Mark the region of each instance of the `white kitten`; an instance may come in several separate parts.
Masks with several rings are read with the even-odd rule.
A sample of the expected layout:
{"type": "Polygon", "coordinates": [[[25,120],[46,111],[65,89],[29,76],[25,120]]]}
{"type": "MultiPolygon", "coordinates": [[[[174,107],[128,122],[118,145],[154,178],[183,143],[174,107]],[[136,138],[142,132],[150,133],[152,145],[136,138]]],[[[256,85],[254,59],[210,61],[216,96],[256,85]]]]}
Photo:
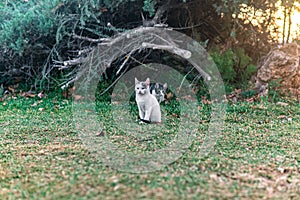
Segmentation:
{"type": "Polygon", "coordinates": [[[161,121],[161,113],[160,106],[155,96],[151,95],[150,92],[149,85],[150,87],[150,80],[148,77],[145,82],[142,82],[138,81],[135,77],[135,85],[136,101],[138,106],[139,112],[139,116],[141,120],[141,121],[148,122],[160,123],[161,121]]]}

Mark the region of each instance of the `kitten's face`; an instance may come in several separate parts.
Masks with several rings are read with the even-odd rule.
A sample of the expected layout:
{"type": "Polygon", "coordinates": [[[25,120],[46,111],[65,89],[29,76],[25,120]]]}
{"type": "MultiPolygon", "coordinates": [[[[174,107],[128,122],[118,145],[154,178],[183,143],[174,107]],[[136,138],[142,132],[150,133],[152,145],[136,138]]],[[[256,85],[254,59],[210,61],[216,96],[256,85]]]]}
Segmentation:
{"type": "Polygon", "coordinates": [[[148,78],[145,82],[141,82],[136,79],[135,80],[135,90],[136,94],[143,95],[144,95],[149,91],[149,87],[150,81],[148,78]]]}
{"type": "Polygon", "coordinates": [[[157,83],[153,84],[150,84],[150,90],[151,94],[155,95],[155,96],[159,102],[165,101],[164,100],[164,98],[166,94],[167,85],[166,83],[164,84],[157,83]]]}

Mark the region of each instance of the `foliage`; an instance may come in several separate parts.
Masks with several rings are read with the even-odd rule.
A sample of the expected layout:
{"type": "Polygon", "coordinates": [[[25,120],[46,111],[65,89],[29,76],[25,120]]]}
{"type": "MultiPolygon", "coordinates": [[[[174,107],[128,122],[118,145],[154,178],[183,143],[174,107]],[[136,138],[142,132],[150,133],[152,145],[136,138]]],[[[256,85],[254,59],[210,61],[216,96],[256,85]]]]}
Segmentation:
{"type": "Polygon", "coordinates": [[[212,50],[211,55],[218,68],[225,83],[229,84],[227,85],[235,86],[239,87],[247,85],[248,82],[252,76],[256,69],[255,65],[252,62],[251,58],[246,54],[245,53],[243,49],[239,48],[237,49],[229,49],[222,53],[216,50],[212,50]]]}
{"type": "Polygon", "coordinates": [[[2,34],[0,36],[0,44],[3,48],[10,49],[16,52],[20,55],[23,55],[24,51],[34,47],[35,46],[43,46],[45,42],[38,38],[42,38],[44,39],[50,36],[55,31],[54,27],[56,23],[56,18],[54,13],[48,12],[53,9],[57,6],[58,2],[57,0],[52,1],[48,0],[43,3],[34,3],[34,1],[24,2],[14,2],[12,1],[8,3],[0,9],[0,19],[1,23],[0,30],[2,34]]]}
{"type": "Polygon", "coordinates": [[[241,0],[233,1],[223,0],[216,4],[216,9],[219,13],[223,13],[224,17],[224,23],[231,26],[226,28],[224,34],[226,34],[225,38],[227,38],[226,45],[235,48],[243,48],[248,55],[252,58],[254,62],[258,62],[261,56],[262,56],[268,52],[272,46],[278,43],[277,39],[278,35],[272,35],[271,32],[275,33],[279,28],[275,21],[278,19],[277,11],[278,9],[277,4],[278,0],[262,1],[264,0],[253,1],[249,1],[241,0]],[[258,47],[261,51],[256,51],[258,47]]]}
{"type": "Polygon", "coordinates": [[[155,5],[154,1],[150,0],[144,0],[144,3],[143,10],[149,13],[150,17],[154,16],[155,12],[155,5]]]}
{"type": "MultiPolygon", "coordinates": [[[[1,33],[0,40],[1,49],[0,64],[0,70],[1,82],[15,81],[17,77],[29,82],[36,80],[35,84],[42,87],[47,86],[51,87],[59,85],[61,81],[70,79],[71,74],[76,74],[79,63],[64,66],[66,60],[79,60],[85,57],[90,50],[99,43],[101,38],[106,38],[116,34],[139,26],[143,24],[141,13],[146,14],[145,19],[151,19],[159,7],[166,6],[162,17],[165,22],[175,30],[179,30],[201,42],[205,41],[208,49],[217,48],[224,52],[234,49],[234,53],[226,53],[226,57],[235,57],[228,61],[219,61],[229,65],[231,61],[234,66],[226,66],[227,70],[222,72],[229,81],[233,81],[229,74],[231,72],[242,81],[249,78],[251,70],[247,63],[247,58],[242,55],[246,54],[255,63],[271,47],[268,43],[273,41],[268,27],[276,28],[274,23],[276,7],[275,0],[269,1],[249,1],[239,0],[235,1],[221,0],[210,1],[194,0],[184,1],[170,0],[166,1],[156,0],[76,0],[31,0],[27,1],[8,0],[0,3],[0,29],[1,33]],[[270,12],[263,12],[263,17],[261,23],[253,23],[248,17],[248,13],[258,13],[266,10],[270,12]],[[257,47],[261,51],[256,51],[257,47]]],[[[255,16],[255,21],[259,16],[255,16]]]]}
{"type": "MultiPolygon", "coordinates": [[[[2,76],[1,83],[15,82],[16,77],[21,77],[25,81],[35,81],[35,85],[43,87],[47,84],[52,84],[47,87],[52,87],[59,84],[61,79],[66,79],[70,78],[66,74],[76,73],[76,69],[71,66],[69,70],[62,72],[57,65],[67,59],[79,57],[77,55],[85,56],[85,54],[78,53],[82,50],[84,51],[96,45],[95,41],[99,38],[105,38],[115,34],[116,31],[124,31],[123,27],[117,28],[107,26],[108,22],[115,24],[121,23],[126,24],[122,20],[129,20],[131,18],[119,16],[112,18],[112,12],[119,12],[124,9],[125,5],[133,4],[129,8],[128,13],[138,8],[142,10],[143,6],[143,2],[134,4],[129,0],[112,1],[108,0],[101,1],[95,0],[80,0],[76,1],[70,0],[41,0],[22,1],[9,0],[0,4],[0,29],[1,33],[0,40],[1,49],[0,64],[0,75],[2,76]],[[87,38],[91,40],[83,39],[87,38]]],[[[144,1],[144,10],[150,13],[154,13],[155,1],[144,1]]],[[[139,12],[139,18],[141,17],[139,12]]]]}
{"type": "Polygon", "coordinates": [[[83,26],[92,22],[92,18],[95,22],[99,16],[99,12],[94,12],[99,8],[100,2],[95,0],[83,1],[59,0],[47,0],[41,1],[37,0],[23,1],[8,0],[1,4],[0,9],[0,29],[1,33],[0,40],[1,49],[0,64],[0,74],[2,77],[2,81],[8,82],[15,79],[16,77],[20,77],[27,81],[41,78],[44,64],[51,63],[52,53],[56,53],[64,46],[59,46],[63,38],[65,38],[66,34],[70,34],[69,30],[76,24],[83,26]],[[57,44],[59,47],[55,48],[57,44]]]}

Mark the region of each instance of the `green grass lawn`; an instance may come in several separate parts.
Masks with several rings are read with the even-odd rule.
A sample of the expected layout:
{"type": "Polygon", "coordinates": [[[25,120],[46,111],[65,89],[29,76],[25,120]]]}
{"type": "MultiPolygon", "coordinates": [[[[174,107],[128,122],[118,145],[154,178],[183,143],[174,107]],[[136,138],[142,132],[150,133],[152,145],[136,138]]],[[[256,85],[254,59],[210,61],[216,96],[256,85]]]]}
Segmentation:
{"type": "MultiPolygon", "coordinates": [[[[72,115],[72,101],[56,97],[49,97],[42,100],[32,98],[17,97],[0,102],[0,199],[257,199],[262,198],[269,199],[300,199],[300,175],[299,171],[300,151],[300,106],[296,102],[281,99],[289,104],[285,106],[263,101],[255,103],[239,102],[232,104],[228,104],[224,129],[212,151],[205,157],[200,155],[201,147],[209,121],[207,105],[203,105],[199,108],[201,115],[199,130],[191,145],[179,159],[158,171],[147,173],[127,173],[108,167],[95,156],[80,139],[74,127],[72,115]]],[[[165,119],[167,127],[160,136],[154,136],[149,140],[137,140],[131,136],[123,133],[110,124],[110,120],[102,120],[105,136],[126,151],[141,151],[145,150],[154,151],[167,145],[165,141],[175,137],[176,125],[176,117],[173,121],[170,117],[165,119]]]]}

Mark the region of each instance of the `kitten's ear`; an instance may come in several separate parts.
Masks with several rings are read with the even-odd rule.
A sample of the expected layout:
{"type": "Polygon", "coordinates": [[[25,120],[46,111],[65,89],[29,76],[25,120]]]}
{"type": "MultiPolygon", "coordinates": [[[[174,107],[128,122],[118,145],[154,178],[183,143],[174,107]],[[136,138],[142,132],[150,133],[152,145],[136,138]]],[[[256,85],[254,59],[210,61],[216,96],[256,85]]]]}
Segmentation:
{"type": "Polygon", "coordinates": [[[164,89],[167,89],[167,84],[166,82],[163,86],[164,89]]]}
{"type": "Polygon", "coordinates": [[[137,84],[139,82],[135,76],[135,84],[137,84]]]}
{"type": "Polygon", "coordinates": [[[150,79],[148,77],[145,82],[147,84],[145,85],[150,85],[150,79]]]}

